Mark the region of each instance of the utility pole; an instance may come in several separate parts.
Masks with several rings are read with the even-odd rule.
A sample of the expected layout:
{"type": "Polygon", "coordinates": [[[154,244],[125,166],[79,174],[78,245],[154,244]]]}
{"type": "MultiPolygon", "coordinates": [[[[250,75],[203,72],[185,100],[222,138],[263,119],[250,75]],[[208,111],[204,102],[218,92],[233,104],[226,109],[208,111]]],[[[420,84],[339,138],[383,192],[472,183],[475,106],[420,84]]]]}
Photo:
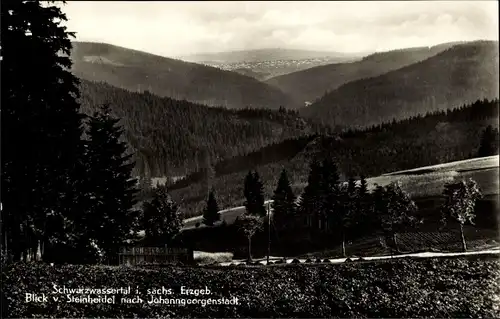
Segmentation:
{"type": "Polygon", "coordinates": [[[267,205],[267,209],[268,223],[268,247],[267,260],[267,264],[269,264],[270,252],[271,238],[270,234],[271,228],[270,230],[271,223],[270,208],[270,204],[268,201],[267,205]]]}

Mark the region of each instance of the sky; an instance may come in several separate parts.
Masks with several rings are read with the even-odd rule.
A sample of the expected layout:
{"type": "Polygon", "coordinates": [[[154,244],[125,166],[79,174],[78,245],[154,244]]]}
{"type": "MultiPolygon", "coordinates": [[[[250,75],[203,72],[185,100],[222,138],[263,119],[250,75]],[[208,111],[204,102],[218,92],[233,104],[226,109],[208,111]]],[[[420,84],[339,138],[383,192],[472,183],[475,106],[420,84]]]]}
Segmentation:
{"type": "Polygon", "coordinates": [[[384,51],[406,47],[429,46],[452,41],[465,41],[481,39],[498,40],[499,19],[498,12],[498,1],[456,1],[345,1],[223,1],[157,1],[151,2],[135,1],[69,1],[61,7],[68,19],[68,31],[76,32],[76,40],[107,43],[169,57],[175,57],[198,53],[271,48],[284,48],[342,52],[365,52],[384,51]]]}

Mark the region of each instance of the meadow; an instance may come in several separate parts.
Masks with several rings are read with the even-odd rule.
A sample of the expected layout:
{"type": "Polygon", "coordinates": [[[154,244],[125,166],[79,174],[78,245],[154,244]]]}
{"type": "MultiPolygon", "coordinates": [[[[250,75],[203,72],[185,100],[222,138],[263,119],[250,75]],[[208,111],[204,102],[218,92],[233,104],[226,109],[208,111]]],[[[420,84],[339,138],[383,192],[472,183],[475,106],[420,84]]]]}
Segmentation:
{"type": "Polygon", "coordinates": [[[88,317],[103,318],[138,317],[186,317],[190,318],[251,317],[255,318],[272,317],[348,317],[367,318],[432,317],[459,318],[500,317],[498,297],[500,293],[500,261],[496,255],[452,258],[402,259],[372,262],[355,262],[338,264],[298,265],[292,264],[280,267],[237,266],[233,267],[193,267],[171,266],[163,268],[136,268],[101,266],[64,265],[52,266],[41,263],[19,263],[3,268],[3,317],[88,317]],[[53,300],[53,284],[72,288],[85,287],[96,288],[119,287],[132,287],[132,295],[139,295],[145,302],[133,304],[93,304],[71,303],[53,300]],[[173,289],[169,298],[198,299],[197,304],[176,305],[148,304],[148,289],[163,287],[173,289]],[[26,303],[25,292],[44,293],[50,298],[47,303],[26,303]],[[238,305],[221,305],[209,304],[200,307],[201,299],[228,299],[238,298],[238,305]],[[211,290],[209,295],[187,296],[180,294],[182,285],[186,288],[211,290]]]}

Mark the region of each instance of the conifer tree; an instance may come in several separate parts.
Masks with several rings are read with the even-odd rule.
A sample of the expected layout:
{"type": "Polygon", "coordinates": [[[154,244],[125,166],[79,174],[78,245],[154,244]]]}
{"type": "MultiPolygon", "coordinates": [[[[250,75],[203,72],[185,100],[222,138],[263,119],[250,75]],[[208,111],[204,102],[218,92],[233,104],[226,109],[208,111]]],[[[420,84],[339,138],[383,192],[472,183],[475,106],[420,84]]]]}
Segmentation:
{"type": "Polygon", "coordinates": [[[317,226],[318,213],[319,214],[321,207],[320,197],[321,175],[321,167],[319,162],[315,157],[310,164],[310,169],[308,177],[308,182],[300,199],[299,210],[300,214],[307,220],[307,225],[315,227],[317,226]]]}
{"type": "Polygon", "coordinates": [[[135,196],[137,192],[136,180],[131,176],[134,164],[130,160],[132,156],[127,154],[127,144],[121,140],[123,132],[118,119],[112,117],[110,105],[102,105],[99,112],[95,112],[89,119],[88,140],[89,179],[92,186],[91,195],[92,201],[91,216],[88,220],[89,231],[94,235],[98,246],[102,248],[109,258],[113,258],[118,251],[120,246],[138,229],[138,211],[133,209],[136,202],[135,196]]]}
{"type": "Polygon", "coordinates": [[[207,199],[207,204],[203,214],[203,222],[204,224],[209,226],[213,226],[215,222],[219,221],[220,219],[219,207],[218,206],[215,195],[215,192],[212,188],[207,199]]]}
{"type": "Polygon", "coordinates": [[[12,252],[14,260],[20,260],[22,254],[26,258],[40,244],[44,261],[50,255],[58,255],[52,250],[61,245],[72,247],[75,237],[72,232],[75,216],[82,214],[83,207],[79,181],[78,158],[83,154],[82,133],[82,116],[79,112],[77,78],[70,72],[71,60],[69,56],[71,47],[70,37],[74,36],[61,24],[67,20],[61,9],[51,3],[44,5],[39,1],[10,1],[1,4],[2,33],[2,75],[10,81],[4,81],[2,88],[2,191],[2,242],[12,252]]]}
{"type": "Polygon", "coordinates": [[[492,125],[488,125],[483,131],[482,133],[480,145],[477,156],[482,157],[490,156],[498,154],[499,144],[498,129],[493,129],[492,125]]]}
{"type": "Polygon", "coordinates": [[[334,215],[335,226],[336,226],[339,232],[342,243],[342,253],[343,257],[346,257],[346,249],[345,245],[347,233],[352,230],[355,225],[356,221],[356,202],[357,198],[356,189],[356,182],[354,178],[349,178],[348,183],[340,188],[340,196],[334,215]]]}
{"type": "Polygon", "coordinates": [[[264,206],[264,196],[263,185],[260,179],[258,172],[249,172],[245,179],[244,190],[244,194],[246,199],[245,204],[247,214],[256,215],[261,217],[266,215],[266,210],[264,206]]]}
{"type": "Polygon", "coordinates": [[[275,224],[280,229],[285,229],[294,222],[295,215],[296,209],[295,196],[293,193],[290,182],[288,178],[287,171],[283,169],[279,178],[277,186],[274,192],[272,207],[273,207],[273,217],[275,224]]]}
{"type": "MultiPolygon", "coordinates": [[[[328,156],[322,161],[321,174],[320,194],[321,208],[321,216],[324,223],[328,223],[328,225],[333,225],[335,222],[335,212],[339,203],[341,194],[339,184],[339,173],[336,165],[328,156]]],[[[325,225],[324,228],[328,227],[330,226],[325,225]]]]}
{"type": "Polygon", "coordinates": [[[360,182],[358,188],[358,196],[361,198],[368,196],[369,192],[368,191],[368,185],[365,177],[363,175],[361,176],[360,177],[360,182]]]}
{"type": "Polygon", "coordinates": [[[245,201],[246,212],[250,214],[250,210],[252,206],[252,202],[255,195],[254,194],[255,190],[254,189],[254,177],[252,171],[249,171],[245,177],[244,184],[244,196],[246,200],[245,201]]]}
{"type": "Polygon", "coordinates": [[[143,227],[145,231],[147,241],[151,244],[161,246],[172,242],[173,238],[180,232],[183,224],[180,212],[177,205],[168,193],[166,186],[159,186],[155,189],[152,201],[143,203],[143,227]]]}
{"type": "Polygon", "coordinates": [[[356,209],[355,218],[355,230],[358,235],[364,232],[368,232],[373,223],[374,219],[374,215],[371,209],[371,195],[368,190],[367,182],[364,176],[360,176],[360,181],[356,188],[356,198],[355,211],[356,209]]]}

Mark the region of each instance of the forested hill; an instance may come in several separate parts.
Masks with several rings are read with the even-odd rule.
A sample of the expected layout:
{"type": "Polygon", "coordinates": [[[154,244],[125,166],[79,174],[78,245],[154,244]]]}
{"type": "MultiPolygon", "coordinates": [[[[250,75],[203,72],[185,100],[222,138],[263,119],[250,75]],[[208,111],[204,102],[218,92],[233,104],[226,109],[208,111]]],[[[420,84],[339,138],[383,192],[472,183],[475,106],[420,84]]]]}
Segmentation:
{"type": "Polygon", "coordinates": [[[163,57],[103,43],[73,42],[73,47],[71,55],[73,61],[72,72],[80,78],[95,81],[102,81],[117,87],[140,92],[148,91],[152,93],[176,99],[183,99],[208,105],[239,109],[247,107],[277,109],[281,106],[289,107],[293,106],[290,98],[278,89],[261,82],[253,78],[236,73],[198,64],[163,57]]]}
{"type": "MultiPolygon", "coordinates": [[[[391,122],[362,130],[350,130],[340,135],[328,136],[314,136],[295,138],[269,146],[247,155],[218,163],[215,167],[215,174],[210,182],[215,189],[221,209],[243,205],[243,180],[250,169],[257,169],[264,184],[266,198],[271,197],[282,169],[286,168],[297,195],[302,191],[302,185],[307,182],[310,161],[313,156],[328,156],[335,159],[344,177],[364,175],[369,177],[396,171],[466,159],[477,156],[483,134],[488,125],[498,129],[499,101],[478,101],[470,105],[465,105],[448,112],[437,112],[423,116],[417,116],[397,122],[391,122]]],[[[174,198],[181,203],[182,210],[189,216],[198,215],[206,204],[207,182],[201,179],[204,175],[194,174],[183,180],[179,181],[170,187],[174,198]]],[[[498,135],[492,144],[497,146],[493,153],[498,154],[498,135]]]]}
{"type": "Polygon", "coordinates": [[[395,119],[401,119],[428,112],[449,109],[461,104],[471,103],[479,99],[493,99],[498,97],[499,67],[499,58],[498,41],[479,41],[456,45],[435,56],[428,59],[377,77],[351,82],[326,95],[311,106],[301,109],[303,115],[314,118],[325,123],[347,127],[366,126],[377,124],[395,119]]]}
{"type": "Polygon", "coordinates": [[[127,140],[136,154],[138,174],[147,174],[151,176],[182,175],[193,170],[214,164],[222,159],[249,153],[271,143],[279,142],[287,138],[301,136],[319,130],[319,127],[299,117],[296,112],[284,110],[245,109],[241,110],[230,110],[223,108],[208,107],[204,105],[162,97],[147,93],[132,92],[106,84],[82,80],[80,86],[82,111],[87,114],[93,113],[100,104],[109,103],[114,113],[122,119],[127,140]]]}
{"type": "Polygon", "coordinates": [[[265,82],[276,87],[294,98],[295,100],[303,105],[307,101],[312,102],[324,95],[326,92],[331,91],[346,83],[365,78],[374,77],[412,64],[426,59],[439,53],[456,44],[457,43],[446,43],[437,46],[410,48],[385,52],[381,52],[369,55],[359,61],[348,63],[339,63],[320,66],[272,78],[265,82]]]}

